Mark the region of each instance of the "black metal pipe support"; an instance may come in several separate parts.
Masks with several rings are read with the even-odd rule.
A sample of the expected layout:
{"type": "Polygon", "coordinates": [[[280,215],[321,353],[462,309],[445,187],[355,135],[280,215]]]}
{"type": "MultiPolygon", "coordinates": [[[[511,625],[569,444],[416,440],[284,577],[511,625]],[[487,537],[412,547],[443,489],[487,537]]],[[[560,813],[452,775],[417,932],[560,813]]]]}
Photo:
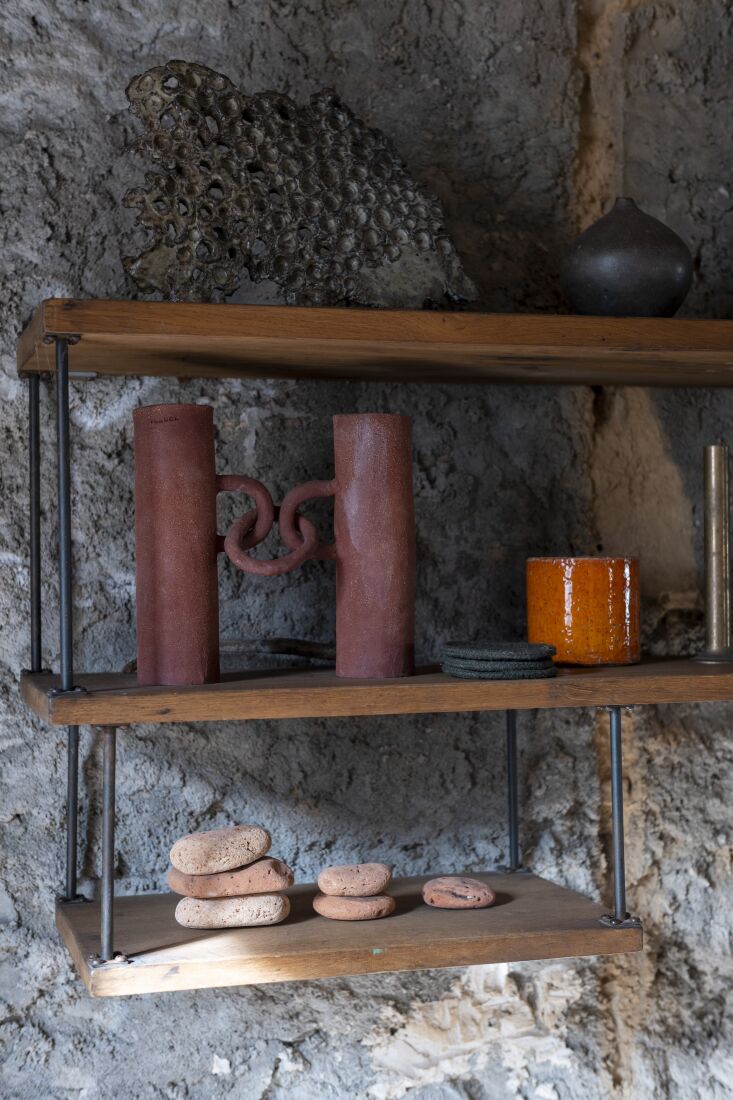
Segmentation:
{"type": "Polygon", "coordinates": [[[114,916],[113,912],[114,896],[115,809],[116,727],[103,727],[103,807],[102,830],[102,870],[101,897],[100,958],[103,963],[114,958],[113,940],[114,936],[114,916]]]}
{"type": "Polygon", "coordinates": [[[623,793],[622,744],[621,710],[618,706],[610,708],[610,752],[611,774],[612,816],[613,878],[614,896],[614,907],[613,918],[617,923],[627,920],[625,882],[624,826],[623,793]]]}
{"type": "Polygon", "coordinates": [[[77,848],[78,826],[78,774],[79,752],[79,726],[68,726],[67,731],[67,796],[66,819],[66,864],[65,897],[67,901],[77,900],[77,848]]]}
{"type": "Polygon", "coordinates": [[[71,516],[70,459],[69,392],[68,367],[68,340],[57,337],[56,344],[57,447],[58,453],[57,481],[59,538],[60,684],[61,691],[71,691],[73,687],[73,658],[71,516]]]}
{"type": "Polygon", "coordinates": [[[35,374],[29,378],[29,502],[30,524],[30,597],[31,651],[31,671],[36,673],[42,671],[41,573],[40,534],[40,378],[35,374]]]}
{"type": "Polygon", "coordinates": [[[506,710],[506,748],[507,770],[508,816],[509,859],[508,866],[508,871],[517,871],[520,867],[519,831],[518,812],[518,781],[516,727],[516,712],[512,710],[506,710]]]}

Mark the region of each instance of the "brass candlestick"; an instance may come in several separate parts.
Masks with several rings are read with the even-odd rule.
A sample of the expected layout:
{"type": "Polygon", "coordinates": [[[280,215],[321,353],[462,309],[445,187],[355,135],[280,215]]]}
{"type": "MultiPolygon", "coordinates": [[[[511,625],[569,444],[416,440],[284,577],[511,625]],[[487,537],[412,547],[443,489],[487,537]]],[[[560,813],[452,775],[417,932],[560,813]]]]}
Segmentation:
{"type": "Polygon", "coordinates": [[[729,468],[728,447],[724,444],[715,444],[704,447],[704,474],[705,614],[705,649],[696,657],[698,661],[713,663],[733,660],[733,649],[731,643],[730,588],[730,559],[729,468]]]}

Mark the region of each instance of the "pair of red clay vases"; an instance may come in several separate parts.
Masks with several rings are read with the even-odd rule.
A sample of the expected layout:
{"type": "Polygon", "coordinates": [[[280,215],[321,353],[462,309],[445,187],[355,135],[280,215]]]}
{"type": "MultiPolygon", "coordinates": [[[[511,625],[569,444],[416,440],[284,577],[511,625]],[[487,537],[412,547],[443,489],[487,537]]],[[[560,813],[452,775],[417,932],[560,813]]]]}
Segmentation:
{"type": "Polygon", "coordinates": [[[179,404],[144,407],[134,412],[137,599],[138,681],[141,685],[193,685],[219,680],[219,638],[217,554],[223,550],[234,564],[247,573],[272,576],[289,572],[311,558],[332,559],[336,562],[336,674],[345,678],[388,678],[412,675],[414,668],[415,546],[410,417],[387,414],[337,415],[333,420],[335,475],[331,481],[311,481],[288,492],[279,510],[279,530],[290,553],[274,560],[256,560],[247,553],[267,537],[276,516],[270,492],[259,481],[240,475],[215,475],[213,413],[210,406],[179,404]],[[222,492],[240,492],[251,497],[257,506],[235,523],[224,539],[216,533],[216,496],[222,492]],[[310,498],[334,496],[334,544],[322,544],[312,523],[297,511],[310,498]]]}

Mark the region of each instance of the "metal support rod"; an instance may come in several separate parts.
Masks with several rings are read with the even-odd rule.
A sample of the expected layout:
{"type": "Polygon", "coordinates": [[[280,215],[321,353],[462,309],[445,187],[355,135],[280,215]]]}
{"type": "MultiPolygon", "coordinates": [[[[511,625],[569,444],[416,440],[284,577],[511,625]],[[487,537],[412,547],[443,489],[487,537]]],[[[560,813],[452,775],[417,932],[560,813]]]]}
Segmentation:
{"type": "Polygon", "coordinates": [[[103,810],[102,833],[102,859],[100,953],[100,959],[104,962],[111,960],[114,954],[113,944],[114,926],[113,908],[114,896],[115,803],[116,727],[103,727],[103,810]]]}
{"type": "Polygon", "coordinates": [[[78,825],[78,765],[79,743],[79,726],[68,726],[67,735],[67,797],[66,820],[66,874],[65,899],[72,902],[77,896],[77,847],[78,825]]]}
{"type": "Polygon", "coordinates": [[[40,525],[40,378],[35,374],[29,378],[29,500],[30,522],[30,612],[31,634],[31,672],[40,672],[42,668],[41,582],[40,525]]]}
{"type": "Polygon", "coordinates": [[[506,710],[506,746],[507,768],[508,814],[509,859],[508,868],[511,872],[520,869],[519,831],[518,818],[518,780],[516,734],[516,712],[512,710],[506,710]]]}
{"type": "Polygon", "coordinates": [[[704,543],[705,565],[705,648],[697,659],[705,662],[728,661],[733,659],[733,651],[731,647],[729,501],[729,463],[728,448],[724,443],[704,447],[704,543]]]}
{"type": "Polygon", "coordinates": [[[615,921],[625,921],[627,917],[626,906],[625,881],[624,835],[622,748],[621,712],[619,707],[610,707],[610,751],[611,773],[612,818],[613,875],[614,895],[614,911],[613,916],[615,921]]]}
{"type": "Polygon", "coordinates": [[[72,564],[71,539],[70,453],[68,357],[68,340],[57,337],[56,344],[57,446],[58,454],[57,488],[58,498],[59,552],[60,660],[60,687],[62,691],[71,691],[73,686],[72,617],[72,564]]]}

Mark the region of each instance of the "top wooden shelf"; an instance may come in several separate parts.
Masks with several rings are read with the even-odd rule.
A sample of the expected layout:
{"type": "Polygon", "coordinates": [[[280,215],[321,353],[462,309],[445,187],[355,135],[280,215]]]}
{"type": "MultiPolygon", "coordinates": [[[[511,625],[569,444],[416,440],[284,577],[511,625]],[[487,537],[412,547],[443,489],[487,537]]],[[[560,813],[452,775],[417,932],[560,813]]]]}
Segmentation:
{"type": "Polygon", "coordinates": [[[73,373],[189,377],[256,377],[372,379],[376,381],[463,382],[670,386],[733,386],[733,321],[662,318],[601,318],[565,315],[493,314],[373,310],[102,300],[48,299],[39,306],[18,342],[17,361],[19,374],[54,372],[54,336],[80,336],[70,355],[70,369],[73,373]]]}

